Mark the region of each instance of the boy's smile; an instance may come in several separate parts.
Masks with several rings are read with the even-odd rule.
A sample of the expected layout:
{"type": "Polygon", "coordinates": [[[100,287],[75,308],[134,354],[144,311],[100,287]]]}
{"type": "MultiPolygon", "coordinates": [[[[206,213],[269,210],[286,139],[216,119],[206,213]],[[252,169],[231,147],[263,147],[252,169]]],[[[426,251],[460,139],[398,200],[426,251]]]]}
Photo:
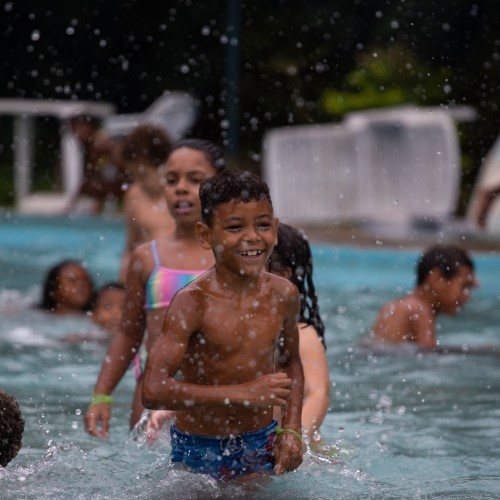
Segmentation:
{"type": "Polygon", "coordinates": [[[276,243],[277,227],[277,221],[274,217],[271,205],[267,200],[244,202],[237,200],[219,205],[215,211],[212,226],[209,230],[209,237],[211,245],[214,251],[218,267],[222,266],[234,273],[241,275],[255,275],[262,271],[276,243]]]}

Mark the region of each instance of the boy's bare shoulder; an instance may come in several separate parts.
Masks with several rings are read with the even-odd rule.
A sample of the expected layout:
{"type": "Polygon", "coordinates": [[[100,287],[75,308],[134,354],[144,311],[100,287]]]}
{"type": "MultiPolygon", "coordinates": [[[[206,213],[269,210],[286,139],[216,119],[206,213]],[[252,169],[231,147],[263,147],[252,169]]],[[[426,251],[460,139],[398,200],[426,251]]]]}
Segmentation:
{"type": "Polygon", "coordinates": [[[284,298],[290,300],[299,300],[299,292],[297,288],[289,279],[275,275],[275,274],[267,272],[262,273],[263,280],[267,283],[273,288],[275,292],[279,294],[284,298]]]}
{"type": "Polygon", "coordinates": [[[408,294],[408,295],[399,297],[385,303],[382,307],[383,312],[399,313],[406,314],[411,314],[421,310],[423,305],[421,300],[413,294],[408,294]]]}

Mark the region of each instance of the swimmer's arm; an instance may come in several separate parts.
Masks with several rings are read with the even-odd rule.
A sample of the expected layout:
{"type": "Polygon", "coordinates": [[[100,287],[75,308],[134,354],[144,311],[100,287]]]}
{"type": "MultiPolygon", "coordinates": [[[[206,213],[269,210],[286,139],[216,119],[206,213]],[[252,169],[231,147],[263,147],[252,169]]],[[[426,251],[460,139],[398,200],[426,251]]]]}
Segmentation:
{"type": "Polygon", "coordinates": [[[411,328],[415,342],[419,346],[425,349],[434,349],[437,344],[437,338],[435,330],[435,318],[429,314],[419,314],[418,317],[412,317],[411,322],[411,328]]]}
{"type": "Polygon", "coordinates": [[[293,293],[288,292],[288,302],[283,327],[278,364],[283,371],[292,381],[292,388],[290,397],[284,406],[282,428],[292,431],[280,433],[275,442],[274,449],[275,465],[274,470],[276,474],[294,470],[302,463],[303,449],[302,442],[299,438],[302,433],[301,419],[304,384],[304,377],[299,348],[299,335],[297,321],[300,309],[300,301],[298,291],[294,288],[293,293]]]}
{"type": "Polygon", "coordinates": [[[142,401],[144,406],[149,409],[187,410],[195,405],[212,407],[239,406],[268,407],[274,405],[284,405],[290,394],[291,380],[283,373],[272,373],[243,384],[227,385],[199,385],[175,379],[175,375],[184,360],[191,337],[194,333],[203,330],[203,299],[195,292],[184,289],[176,294],[169,307],[161,332],[150,353],[146,364],[142,387],[142,401]]]}
{"type": "Polygon", "coordinates": [[[299,342],[299,336],[297,320],[300,309],[300,301],[298,291],[294,288],[288,304],[283,326],[282,337],[278,359],[278,366],[292,381],[292,392],[290,397],[286,403],[283,413],[283,426],[301,432],[301,419],[302,403],[304,387],[304,378],[303,369],[300,357],[299,342]]]}
{"type": "Polygon", "coordinates": [[[327,412],[330,404],[330,379],[326,351],[315,329],[311,324],[306,327],[299,329],[299,336],[300,356],[303,367],[304,375],[304,393],[302,413],[302,426],[306,434],[309,438],[313,438],[315,431],[319,430],[327,412]]]}
{"type": "Polygon", "coordinates": [[[94,392],[101,394],[111,394],[129,367],[143,340],[146,320],[144,308],[145,297],[144,286],[140,271],[143,266],[141,256],[134,252],[129,268],[127,276],[125,305],[120,329],[112,338],[100,371],[94,392]]]}
{"type": "Polygon", "coordinates": [[[120,281],[124,282],[127,277],[128,268],[131,260],[131,256],[134,249],[140,241],[139,232],[137,225],[134,220],[133,201],[134,189],[132,185],[124,196],[124,209],[123,209],[126,219],[126,241],[124,250],[122,255],[120,271],[119,275],[120,281]]]}

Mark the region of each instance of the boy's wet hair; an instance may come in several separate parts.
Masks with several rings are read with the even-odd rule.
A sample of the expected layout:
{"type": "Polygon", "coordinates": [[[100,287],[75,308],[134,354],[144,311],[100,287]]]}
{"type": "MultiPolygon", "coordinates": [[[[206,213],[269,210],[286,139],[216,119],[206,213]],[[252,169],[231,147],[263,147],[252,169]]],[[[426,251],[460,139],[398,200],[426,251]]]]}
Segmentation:
{"type": "Polygon", "coordinates": [[[426,250],[417,264],[417,285],[422,285],[433,269],[438,269],[446,280],[452,279],[458,272],[460,268],[464,266],[474,271],[474,263],[466,251],[459,247],[452,245],[436,245],[426,250]]]}
{"type": "Polygon", "coordinates": [[[146,163],[157,167],[165,163],[172,149],[172,143],[166,132],[161,128],[155,125],[150,124],[138,125],[129,135],[123,139],[122,146],[122,156],[125,161],[143,161],[146,163]]]}
{"type": "Polygon", "coordinates": [[[196,138],[182,139],[173,145],[172,152],[183,147],[199,151],[204,154],[206,158],[219,174],[221,172],[226,169],[226,164],[223,152],[220,147],[208,140],[196,138]]]}
{"type": "Polygon", "coordinates": [[[98,289],[93,292],[92,297],[90,303],[90,311],[94,311],[96,308],[99,300],[103,293],[109,290],[114,290],[125,291],[126,287],[123,283],[116,281],[111,281],[113,282],[108,282],[99,287],[98,289]]]}
{"type": "Polygon", "coordinates": [[[226,170],[217,175],[204,180],[200,186],[199,196],[201,201],[202,221],[206,224],[210,226],[213,220],[215,209],[220,205],[234,201],[248,202],[253,201],[268,201],[272,207],[272,203],[268,187],[265,181],[257,175],[248,171],[234,171],[226,170]]]}
{"type": "Polygon", "coordinates": [[[13,396],[0,389],[0,466],[5,467],[10,461],[16,457],[22,445],[22,439],[24,431],[24,420],[21,414],[18,403],[13,396]]]}
{"type": "Polygon", "coordinates": [[[320,315],[317,295],[313,280],[313,262],[311,250],[309,243],[305,235],[300,231],[284,223],[280,223],[278,229],[278,243],[275,247],[270,258],[270,271],[284,272],[288,268],[291,272],[290,281],[298,288],[300,296],[300,308],[299,321],[314,326],[320,337],[323,344],[326,348],[324,337],[325,327],[320,315]]]}
{"type": "MultiPolygon", "coordinates": [[[[39,308],[52,312],[54,312],[57,308],[56,294],[59,282],[59,276],[63,268],[70,265],[80,266],[84,268],[83,264],[77,260],[68,259],[60,262],[49,269],[44,280],[42,292],[42,299],[39,308]]],[[[90,310],[91,300],[82,308],[83,313],[90,310]]],[[[92,279],[89,274],[88,277],[92,291],[94,287],[92,279]]]]}

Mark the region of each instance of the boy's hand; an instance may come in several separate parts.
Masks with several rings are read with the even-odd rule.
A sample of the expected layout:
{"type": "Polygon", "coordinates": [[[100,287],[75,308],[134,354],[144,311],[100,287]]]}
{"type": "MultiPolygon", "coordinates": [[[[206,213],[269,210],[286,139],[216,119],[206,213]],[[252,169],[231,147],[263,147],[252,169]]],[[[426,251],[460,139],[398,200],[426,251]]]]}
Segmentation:
{"type": "Polygon", "coordinates": [[[291,394],[292,381],[284,372],[280,372],[262,376],[246,384],[249,387],[248,392],[249,396],[248,400],[250,405],[256,407],[266,407],[271,405],[278,406],[282,406],[286,404],[291,394]]]}
{"type": "Polygon", "coordinates": [[[102,439],[107,439],[109,435],[109,422],[111,414],[111,408],[109,404],[96,404],[88,408],[88,409],[84,416],[85,429],[89,434],[102,439]]]}
{"type": "Polygon", "coordinates": [[[175,411],[167,410],[156,410],[151,412],[150,418],[147,424],[146,429],[146,440],[149,445],[151,445],[156,441],[159,432],[161,428],[165,425],[167,421],[172,419],[175,415],[175,411]]]}
{"type": "Polygon", "coordinates": [[[298,439],[298,437],[290,433],[283,432],[283,433],[276,437],[273,451],[275,460],[274,472],[277,474],[283,474],[283,473],[295,470],[302,463],[303,457],[303,445],[302,441],[298,439]]]}

